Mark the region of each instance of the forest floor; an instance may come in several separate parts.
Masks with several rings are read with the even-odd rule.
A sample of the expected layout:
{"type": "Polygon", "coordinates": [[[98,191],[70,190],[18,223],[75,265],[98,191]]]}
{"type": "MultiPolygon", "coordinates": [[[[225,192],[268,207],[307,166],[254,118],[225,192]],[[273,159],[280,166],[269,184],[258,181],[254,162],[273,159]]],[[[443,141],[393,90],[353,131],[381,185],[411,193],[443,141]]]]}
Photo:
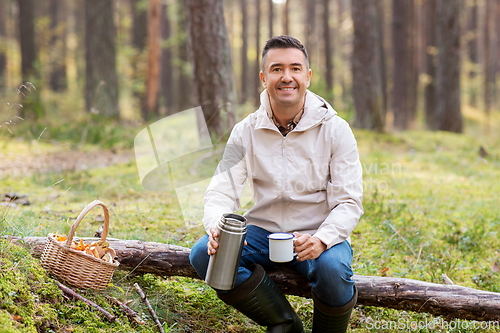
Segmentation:
{"type": "MultiPolygon", "coordinates": [[[[485,135],[478,124],[474,123],[468,127],[479,129],[462,135],[450,133],[415,131],[387,134],[380,134],[359,130],[355,131],[364,173],[364,215],[352,236],[354,256],[353,269],[356,274],[402,277],[440,283],[444,273],[457,284],[478,289],[500,292],[500,254],[498,194],[500,190],[500,140],[498,128],[493,127],[490,135],[485,135]]],[[[4,201],[0,207],[0,235],[45,236],[50,232],[67,233],[76,217],[87,203],[100,198],[110,209],[110,237],[161,242],[190,247],[205,233],[200,221],[202,191],[192,201],[198,206],[187,212],[183,209],[181,192],[151,192],[141,187],[130,139],[128,146],[117,140],[104,145],[90,142],[80,145],[81,132],[72,143],[59,143],[46,139],[0,137],[0,197],[9,192],[27,196],[30,205],[15,204],[4,201]]],[[[157,331],[145,307],[132,286],[137,281],[146,293],[168,332],[263,332],[261,328],[217,299],[214,292],[202,281],[180,277],[167,278],[150,275],[130,275],[125,271],[116,271],[110,287],[103,292],[79,291],[84,295],[120,317],[118,323],[110,323],[81,302],[71,301],[63,297],[52,280],[26,250],[0,240],[0,326],[3,332],[153,332],[157,331]],[[147,324],[139,325],[132,323],[107,301],[104,295],[111,295],[123,301],[132,300],[131,307],[140,313],[147,324]]],[[[500,332],[499,325],[486,327],[471,321],[449,322],[431,315],[365,306],[359,306],[354,309],[349,332],[500,332]]],[[[287,296],[309,330],[312,324],[312,301],[306,298],[287,296]]],[[[93,209],[78,227],[77,236],[92,236],[101,223],[100,210],[93,209]]],[[[120,131],[111,133],[107,137],[119,136],[120,131]]]]}

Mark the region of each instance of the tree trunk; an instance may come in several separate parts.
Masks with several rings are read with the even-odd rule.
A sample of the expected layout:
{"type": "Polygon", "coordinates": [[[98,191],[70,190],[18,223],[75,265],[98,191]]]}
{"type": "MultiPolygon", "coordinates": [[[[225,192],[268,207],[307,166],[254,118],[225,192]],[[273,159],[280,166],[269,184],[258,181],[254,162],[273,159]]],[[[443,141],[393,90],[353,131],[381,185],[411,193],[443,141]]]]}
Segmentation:
{"type": "Polygon", "coordinates": [[[18,0],[19,6],[19,33],[21,53],[21,70],[24,87],[19,90],[23,93],[23,107],[20,112],[22,118],[26,118],[33,115],[39,119],[43,114],[40,98],[39,72],[36,67],[37,63],[37,52],[35,42],[35,29],[34,25],[35,15],[35,2],[32,0],[18,0]],[[35,89],[32,88],[31,84],[27,84],[27,82],[32,83],[35,89]]]}
{"type": "Polygon", "coordinates": [[[35,31],[34,27],[35,13],[35,2],[32,0],[18,0],[19,6],[19,31],[20,35],[21,61],[21,69],[23,81],[30,81],[37,75],[35,67],[37,59],[37,55],[35,43],[35,31]]]}
{"type": "Polygon", "coordinates": [[[118,85],[116,69],[115,38],[115,31],[113,15],[113,0],[84,0],[85,12],[85,35],[86,57],[86,107],[87,111],[100,114],[109,117],[119,118],[118,97],[118,85]]]}
{"type": "Polygon", "coordinates": [[[384,130],[383,101],[380,66],[380,56],[379,39],[377,25],[377,12],[376,3],[370,0],[352,0],[352,15],[354,27],[354,48],[352,58],[353,88],[354,103],[356,112],[356,117],[354,125],[357,127],[382,131],[384,130]]]}
{"type": "Polygon", "coordinates": [[[495,56],[493,57],[494,61],[492,65],[494,67],[495,77],[494,81],[495,81],[494,95],[495,101],[495,106],[497,110],[500,109],[500,78],[500,1],[496,1],[495,15],[495,56]]]}
{"type": "Polygon", "coordinates": [[[384,1],[377,1],[377,10],[378,20],[377,29],[379,37],[379,41],[378,46],[380,54],[381,87],[383,95],[382,106],[382,113],[385,121],[386,113],[387,115],[388,101],[387,76],[387,70],[385,40],[385,35],[384,30],[385,24],[384,5],[384,1]]]}
{"type": "Polygon", "coordinates": [[[476,80],[479,63],[478,48],[478,9],[477,0],[471,0],[470,7],[468,13],[468,29],[469,37],[467,42],[470,65],[469,75],[470,95],[470,105],[477,107],[477,86],[475,82],[476,80]]]}
{"type": "Polygon", "coordinates": [[[146,68],[145,60],[143,56],[146,50],[148,30],[147,18],[148,8],[145,1],[137,0],[131,0],[129,2],[132,15],[131,39],[131,43],[134,49],[129,61],[132,68],[132,80],[134,84],[132,86],[133,95],[138,102],[138,109],[140,109],[141,117],[144,117],[144,110],[146,103],[145,85],[146,85],[146,68]]]}
{"type": "Polygon", "coordinates": [[[269,6],[268,15],[269,38],[273,37],[273,24],[274,16],[273,11],[274,7],[273,4],[273,0],[268,0],[268,8],[269,6]]]}
{"type": "Polygon", "coordinates": [[[150,0],[148,10],[148,56],[147,65],[146,88],[146,93],[145,104],[142,109],[143,113],[143,119],[150,120],[158,115],[158,95],[160,82],[161,66],[160,60],[161,52],[160,44],[161,40],[161,5],[160,0],[150,0]]]}
{"type": "Polygon", "coordinates": [[[425,71],[427,79],[425,83],[426,84],[424,90],[426,124],[429,129],[433,130],[437,129],[435,118],[437,102],[436,99],[436,68],[438,59],[437,58],[436,22],[437,18],[437,0],[426,0],[425,5],[425,14],[426,20],[425,24],[426,42],[426,52],[425,71]]]}
{"type": "Polygon", "coordinates": [[[177,89],[177,111],[182,111],[196,106],[193,95],[194,95],[194,89],[191,77],[190,63],[188,53],[188,27],[187,16],[184,4],[184,0],[178,0],[177,4],[177,17],[178,21],[177,26],[178,31],[182,31],[184,33],[179,34],[178,55],[178,69],[179,67],[177,83],[178,81],[177,89]]]}
{"type": "Polygon", "coordinates": [[[223,13],[222,0],[185,0],[185,6],[187,13],[189,37],[189,51],[192,68],[192,74],[196,101],[202,108],[209,131],[212,135],[219,137],[223,134],[224,130],[232,126],[223,126],[220,112],[229,119],[231,118],[234,92],[229,43],[223,13]]]}
{"type": "Polygon", "coordinates": [[[332,103],[334,95],[333,78],[333,60],[332,45],[332,41],[330,33],[330,0],[323,0],[323,29],[324,43],[325,65],[325,79],[327,91],[327,95],[325,96],[330,103],[332,103]]]}
{"type": "Polygon", "coordinates": [[[255,75],[251,76],[256,78],[254,80],[255,84],[255,88],[254,92],[255,100],[255,104],[257,107],[260,103],[261,82],[259,75],[257,75],[260,71],[260,52],[262,48],[260,44],[260,38],[261,30],[260,32],[261,12],[261,8],[260,4],[261,0],[255,0],[256,21],[255,28],[255,38],[256,58],[254,71],[255,75]]]}
{"type": "MultiPolygon", "coordinates": [[[[500,293],[477,290],[456,285],[444,285],[409,279],[399,278],[354,275],[353,279],[358,290],[358,304],[391,308],[401,310],[420,312],[425,312],[435,315],[447,316],[447,321],[456,318],[474,320],[500,320],[500,293]]],[[[183,276],[193,278],[199,278],[189,260],[190,249],[179,246],[133,240],[123,240],[106,238],[110,245],[116,252],[120,264],[119,269],[131,270],[137,274],[151,273],[161,276],[183,276]]],[[[278,265],[276,269],[266,271],[284,293],[304,297],[311,297],[309,281],[299,273],[278,265]]],[[[18,238],[14,237],[10,239],[16,243],[32,249],[34,257],[41,257],[47,237],[30,237],[18,238]]],[[[99,240],[97,238],[83,238],[84,243],[88,243],[99,240]]]]}
{"type": "Polygon", "coordinates": [[[241,25],[241,40],[242,44],[240,52],[241,58],[241,73],[240,80],[241,84],[240,95],[240,101],[243,105],[247,100],[247,89],[249,84],[248,61],[247,52],[248,54],[248,19],[247,0],[240,0],[242,18],[241,25]]]}
{"type": "Polygon", "coordinates": [[[144,1],[140,0],[130,0],[130,6],[132,13],[132,43],[133,47],[142,52],[145,49],[147,41],[148,26],[147,21],[147,8],[144,1]]]}
{"type": "Polygon", "coordinates": [[[50,53],[50,69],[51,71],[49,80],[52,90],[57,91],[61,91],[67,89],[66,68],[65,64],[66,52],[66,23],[63,19],[66,17],[64,7],[66,2],[59,0],[50,0],[49,9],[51,19],[50,32],[51,30],[50,53]]]}
{"type": "Polygon", "coordinates": [[[347,105],[347,98],[348,94],[347,89],[345,77],[346,71],[346,67],[348,60],[345,54],[346,39],[342,28],[344,20],[344,14],[345,10],[344,5],[344,0],[337,0],[338,20],[337,40],[338,58],[340,62],[339,70],[338,72],[339,82],[342,92],[341,98],[343,105],[347,105]]]}
{"type": "Polygon", "coordinates": [[[484,96],[484,107],[488,116],[488,118],[492,108],[495,82],[495,78],[492,64],[497,60],[493,58],[492,50],[494,49],[494,45],[492,45],[493,19],[495,18],[494,14],[495,14],[494,10],[495,4],[490,0],[485,0],[485,10],[484,33],[484,60],[483,64],[484,96]]]}
{"type": "Polygon", "coordinates": [[[500,82],[499,84],[500,76],[500,3],[498,0],[496,3],[496,17],[495,21],[496,27],[496,55],[495,60],[496,58],[495,64],[496,80],[496,94],[495,92],[496,100],[496,105],[497,109],[500,108],[500,96],[499,98],[500,90],[500,82]]]}
{"type": "MultiPolygon", "coordinates": [[[[292,0],[286,0],[286,1],[283,6],[282,19],[282,27],[283,35],[289,35],[289,5],[291,1],[292,0]]],[[[308,0],[310,1],[312,0],[308,0]]]]}
{"type": "Polygon", "coordinates": [[[408,90],[408,68],[410,65],[407,43],[408,31],[408,1],[393,0],[393,24],[392,29],[393,43],[393,57],[394,61],[393,74],[393,99],[392,108],[394,116],[394,128],[398,130],[405,130],[408,126],[408,98],[407,94],[408,90]]]}
{"type": "Polygon", "coordinates": [[[7,86],[6,81],[7,74],[6,49],[6,44],[7,39],[6,30],[6,20],[7,16],[6,9],[6,0],[0,0],[0,42],[1,40],[0,47],[0,94],[4,95],[7,86]]]}
{"type": "Polygon", "coordinates": [[[166,109],[166,114],[170,115],[174,113],[173,107],[174,105],[174,91],[172,60],[172,53],[170,45],[164,45],[170,40],[171,34],[170,20],[168,13],[169,6],[163,3],[161,11],[161,32],[162,36],[161,63],[161,87],[160,91],[162,104],[166,109]]]}
{"type": "Polygon", "coordinates": [[[408,66],[406,72],[408,85],[407,88],[407,128],[415,120],[416,116],[417,90],[417,81],[418,77],[417,62],[416,33],[416,22],[415,24],[416,17],[415,0],[407,0],[408,15],[407,16],[408,20],[406,24],[407,26],[406,45],[407,49],[406,53],[408,57],[408,66]]]}
{"type": "Polygon", "coordinates": [[[435,119],[436,124],[435,129],[460,133],[462,132],[462,121],[460,95],[460,37],[459,14],[459,2],[455,0],[438,0],[437,5],[437,43],[439,51],[438,54],[438,65],[436,69],[437,99],[435,119]]]}
{"type": "Polygon", "coordinates": [[[315,20],[316,14],[316,0],[309,0],[307,2],[305,14],[305,42],[304,44],[308,52],[309,62],[312,63],[312,58],[314,58],[315,52],[315,46],[314,40],[316,36],[316,18],[315,20]]]}

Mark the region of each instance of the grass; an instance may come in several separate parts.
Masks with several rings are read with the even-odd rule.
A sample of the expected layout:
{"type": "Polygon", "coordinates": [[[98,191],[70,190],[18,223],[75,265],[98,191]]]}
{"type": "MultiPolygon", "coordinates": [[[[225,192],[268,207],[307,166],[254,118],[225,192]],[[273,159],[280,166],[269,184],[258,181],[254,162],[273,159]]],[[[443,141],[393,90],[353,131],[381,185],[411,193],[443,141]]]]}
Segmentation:
{"type": "MultiPolygon", "coordinates": [[[[364,215],[351,237],[354,253],[353,268],[356,274],[401,277],[441,283],[441,275],[445,274],[457,284],[484,290],[500,292],[500,276],[494,266],[500,259],[498,194],[500,190],[500,137],[481,135],[477,117],[468,117],[469,127],[475,131],[462,135],[437,132],[411,131],[402,133],[380,134],[359,130],[355,131],[364,171],[364,215]],[[490,154],[483,158],[478,153],[481,145],[490,154]]],[[[83,304],[64,299],[51,280],[25,250],[2,241],[0,245],[0,327],[5,327],[2,332],[156,332],[146,309],[140,301],[132,286],[136,281],[140,284],[169,332],[263,332],[261,328],[217,299],[214,292],[201,281],[180,277],[165,278],[151,275],[130,276],[118,271],[113,278],[113,286],[102,292],[81,291],[84,295],[111,311],[120,314],[103,296],[109,294],[123,300],[133,300],[130,306],[142,314],[148,324],[139,327],[121,316],[120,323],[108,323],[83,304]]],[[[190,247],[205,233],[200,221],[202,191],[193,197],[179,197],[171,190],[152,192],[141,187],[134,160],[130,162],[97,168],[68,170],[56,173],[38,172],[16,176],[5,173],[0,180],[0,193],[13,192],[29,195],[30,205],[0,205],[0,226],[2,235],[45,236],[49,232],[67,233],[74,219],[87,203],[99,198],[109,206],[111,216],[110,237],[162,242],[190,247]],[[189,214],[183,214],[184,201],[190,201],[189,214]]],[[[11,156],[25,156],[27,161],[37,156],[55,152],[130,149],[134,137],[143,126],[98,123],[90,117],[65,126],[56,124],[46,130],[38,141],[37,136],[43,129],[43,123],[26,123],[13,128],[15,134],[24,132],[23,139],[4,136],[0,138],[0,158],[11,156]],[[102,137],[89,130],[95,126],[110,139],[101,146],[102,137]],[[82,125],[90,124],[87,139],[82,140],[82,125]]],[[[350,332],[459,332],[460,328],[430,315],[372,307],[359,306],[353,311],[350,332]],[[407,329],[411,323],[433,322],[432,328],[407,329]]],[[[312,324],[312,303],[310,299],[288,296],[309,330],[312,324]]],[[[99,209],[94,209],[83,221],[77,231],[78,236],[91,236],[100,225],[99,209]]],[[[500,332],[499,329],[474,329],[471,321],[466,332],[500,332]]]]}

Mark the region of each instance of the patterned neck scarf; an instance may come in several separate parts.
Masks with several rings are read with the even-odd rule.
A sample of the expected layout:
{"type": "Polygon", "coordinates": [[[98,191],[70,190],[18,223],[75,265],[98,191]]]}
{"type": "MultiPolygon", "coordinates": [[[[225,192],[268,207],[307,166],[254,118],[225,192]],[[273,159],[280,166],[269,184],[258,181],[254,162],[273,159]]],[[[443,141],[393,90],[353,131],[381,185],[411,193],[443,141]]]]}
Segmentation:
{"type": "Polygon", "coordinates": [[[270,118],[276,126],[282,135],[285,136],[295,128],[298,124],[302,117],[304,112],[304,108],[302,108],[292,120],[290,120],[286,126],[280,126],[278,122],[271,110],[271,114],[270,118]]]}

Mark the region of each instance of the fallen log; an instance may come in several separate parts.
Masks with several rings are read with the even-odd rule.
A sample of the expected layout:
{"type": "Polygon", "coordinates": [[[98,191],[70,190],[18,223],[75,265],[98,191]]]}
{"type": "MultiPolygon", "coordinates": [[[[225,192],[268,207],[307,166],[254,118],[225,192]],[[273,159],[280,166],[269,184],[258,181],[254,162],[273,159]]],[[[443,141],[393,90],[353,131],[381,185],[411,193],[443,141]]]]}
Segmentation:
{"type": "MultiPolygon", "coordinates": [[[[354,275],[353,278],[358,289],[358,304],[429,313],[438,316],[446,316],[446,320],[461,319],[488,321],[500,321],[500,293],[488,292],[455,285],[438,284],[409,279],[399,278],[354,275]]],[[[190,248],[160,243],[107,238],[110,245],[116,251],[120,264],[119,268],[129,270],[135,273],[150,273],[162,276],[182,276],[194,278],[199,278],[189,262],[190,248]]],[[[267,272],[284,293],[305,297],[310,297],[310,287],[308,282],[300,273],[278,266],[274,269],[267,272]]],[[[47,237],[27,237],[21,238],[11,237],[11,241],[31,248],[35,257],[40,257],[47,237]]],[[[93,242],[97,238],[83,238],[84,242],[93,242]]]]}

